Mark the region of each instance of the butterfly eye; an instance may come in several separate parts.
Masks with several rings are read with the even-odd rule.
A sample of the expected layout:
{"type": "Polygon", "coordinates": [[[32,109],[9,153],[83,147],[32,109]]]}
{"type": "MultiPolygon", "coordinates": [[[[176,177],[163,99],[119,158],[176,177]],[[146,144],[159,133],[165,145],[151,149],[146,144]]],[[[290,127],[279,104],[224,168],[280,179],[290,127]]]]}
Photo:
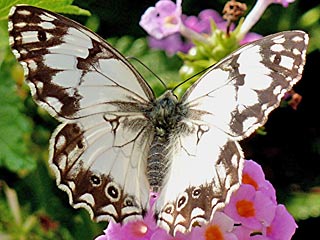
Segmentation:
{"type": "Polygon", "coordinates": [[[109,182],[106,187],[105,190],[106,195],[110,200],[116,202],[114,201],[119,201],[121,193],[120,195],[120,192],[119,187],[114,183],[113,182],[109,182]]]}
{"type": "Polygon", "coordinates": [[[101,184],[101,180],[99,176],[95,175],[92,175],[90,178],[91,183],[95,186],[99,186],[101,184]]]}

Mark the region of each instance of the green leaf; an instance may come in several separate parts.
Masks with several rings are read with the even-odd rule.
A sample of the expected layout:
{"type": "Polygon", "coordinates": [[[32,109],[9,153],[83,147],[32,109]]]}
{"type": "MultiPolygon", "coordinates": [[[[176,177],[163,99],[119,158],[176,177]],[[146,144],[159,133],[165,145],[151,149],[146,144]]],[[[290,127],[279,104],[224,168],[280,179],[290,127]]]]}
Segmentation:
{"type": "Polygon", "coordinates": [[[28,149],[28,145],[27,143],[30,138],[30,134],[32,130],[32,126],[30,120],[21,112],[24,107],[22,101],[17,94],[16,85],[10,74],[11,66],[5,61],[0,68],[0,82],[1,80],[0,89],[0,133],[1,131],[0,140],[0,166],[7,168],[11,171],[18,173],[22,171],[29,171],[35,168],[35,160],[31,158],[28,149]]]}
{"type": "Polygon", "coordinates": [[[91,15],[89,11],[84,9],[82,9],[77,6],[71,5],[73,1],[71,0],[54,0],[56,1],[48,0],[12,0],[14,1],[8,0],[1,0],[0,3],[0,21],[2,20],[6,20],[10,9],[13,5],[22,4],[30,5],[42,8],[56,12],[68,14],[81,15],[89,16],[91,15]]]}
{"type": "Polygon", "coordinates": [[[9,45],[8,42],[8,38],[7,23],[3,21],[0,21],[0,66],[3,60],[4,60],[7,49],[9,45]]]}
{"type": "Polygon", "coordinates": [[[317,191],[313,192],[307,193],[299,192],[301,193],[295,193],[286,204],[286,206],[289,212],[293,215],[296,220],[302,220],[307,219],[311,217],[319,217],[320,215],[320,193],[317,191]]]}
{"type": "Polygon", "coordinates": [[[303,28],[311,27],[313,25],[318,24],[318,22],[320,19],[320,5],[317,6],[309,10],[302,15],[299,20],[299,25],[303,28]]]}

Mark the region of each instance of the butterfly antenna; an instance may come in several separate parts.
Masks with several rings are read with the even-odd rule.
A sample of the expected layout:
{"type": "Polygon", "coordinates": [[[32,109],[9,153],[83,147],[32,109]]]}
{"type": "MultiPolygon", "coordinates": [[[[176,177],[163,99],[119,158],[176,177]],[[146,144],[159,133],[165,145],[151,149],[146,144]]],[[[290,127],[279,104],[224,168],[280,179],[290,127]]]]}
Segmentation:
{"type": "Polygon", "coordinates": [[[173,92],[179,87],[181,86],[195,77],[201,74],[202,74],[215,65],[216,64],[213,64],[208,67],[195,74],[181,82],[177,85],[171,90],[173,92]]]}
{"type": "Polygon", "coordinates": [[[165,89],[169,89],[168,88],[164,81],[155,73],[145,64],[137,58],[135,57],[129,57],[131,56],[125,58],[130,59],[131,59],[136,61],[149,71],[151,73],[159,80],[164,87],[165,89]]]}

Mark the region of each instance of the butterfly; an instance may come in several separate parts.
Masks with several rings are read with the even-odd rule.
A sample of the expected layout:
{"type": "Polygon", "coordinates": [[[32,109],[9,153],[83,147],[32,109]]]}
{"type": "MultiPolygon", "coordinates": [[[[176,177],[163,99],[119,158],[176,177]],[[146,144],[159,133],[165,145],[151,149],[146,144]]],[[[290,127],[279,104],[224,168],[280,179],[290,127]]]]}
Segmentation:
{"type": "Polygon", "coordinates": [[[302,76],[309,36],[301,31],[287,31],[274,34],[243,46],[207,70],[179,99],[173,90],[168,89],[163,95],[157,98],[148,83],[132,65],[115,49],[100,37],[83,26],[67,18],[52,12],[31,6],[18,5],[11,8],[8,21],[9,40],[13,53],[23,67],[25,76],[34,100],[61,123],[54,132],[50,141],[50,165],[55,173],[58,187],[67,192],[72,206],[86,208],[95,221],[111,221],[123,223],[143,218],[148,208],[150,190],[159,195],[153,208],[158,224],[172,234],[191,231],[192,227],[210,221],[216,211],[222,209],[228,202],[231,195],[240,186],[244,156],[239,141],[247,137],[266,122],[268,114],[279,105],[282,98],[302,76]]]}

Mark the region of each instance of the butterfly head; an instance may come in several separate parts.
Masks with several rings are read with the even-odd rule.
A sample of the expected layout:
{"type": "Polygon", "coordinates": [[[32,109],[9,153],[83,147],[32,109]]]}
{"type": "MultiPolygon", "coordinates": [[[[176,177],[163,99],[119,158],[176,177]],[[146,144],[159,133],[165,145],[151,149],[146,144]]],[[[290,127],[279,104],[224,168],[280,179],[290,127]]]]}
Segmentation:
{"type": "Polygon", "coordinates": [[[173,129],[185,114],[183,110],[183,108],[179,102],[177,96],[175,96],[171,90],[167,90],[162,96],[155,100],[154,105],[153,105],[151,110],[147,113],[147,117],[151,120],[156,128],[160,129],[160,131],[163,130],[166,132],[170,129],[173,129]]]}

